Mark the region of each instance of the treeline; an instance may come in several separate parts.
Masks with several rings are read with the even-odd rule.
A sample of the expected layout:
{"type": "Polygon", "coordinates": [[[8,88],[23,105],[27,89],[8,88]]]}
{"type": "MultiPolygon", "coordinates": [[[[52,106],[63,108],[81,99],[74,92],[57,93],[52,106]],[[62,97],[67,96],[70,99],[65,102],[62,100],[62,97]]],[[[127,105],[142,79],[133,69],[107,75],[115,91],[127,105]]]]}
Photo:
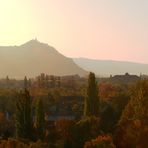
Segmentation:
{"type": "Polygon", "coordinates": [[[48,75],[44,73],[41,73],[41,74],[33,78],[29,78],[26,76],[25,75],[24,79],[18,80],[10,78],[8,77],[10,76],[6,76],[6,78],[0,79],[0,88],[8,88],[6,89],[13,88],[31,88],[58,88],[62,87],[67,88],[72,88],[76,87],[80,85],[85,85],[87,79],[85,78],[83,78],[78,75],[72,75],[62,76],[48,75]]]}
{"type": "Polygon", "coordinates": [[[148,136],[148,80],[141,80],[135,84],[130,85],[122,84],[114,84],[106,82],[97,83],[94,72],[89,74],[87,87],[84,87],[83,92],[85,97],[84,102],[84,109],[83,116],[73,120],[65,119],[50,121],[48,119],[46,108],[44,107],[45,103],[42,99],[36,99],[31,96],[29,91],[26,88],[15,95],[15,110],[11,118],[2,112],[1,111],[0,118],[0,124],[1,136],[0,147],[28,147],[32,147],[71,148],[116,148],[147,148],[148,144],[147,138],[148,136]]]}

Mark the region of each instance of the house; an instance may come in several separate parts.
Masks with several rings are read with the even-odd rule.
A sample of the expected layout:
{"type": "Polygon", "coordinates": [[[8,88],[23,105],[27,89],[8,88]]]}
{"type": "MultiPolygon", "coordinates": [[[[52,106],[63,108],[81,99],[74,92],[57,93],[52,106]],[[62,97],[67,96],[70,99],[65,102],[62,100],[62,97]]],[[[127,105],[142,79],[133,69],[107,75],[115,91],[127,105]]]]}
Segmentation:
{"type": "Polygon", "coordinates": [[[113,82],[118,82],[121,83],[119,82],[124,83],[133,83],[140,80],[141,78],[139,76],[135,75],[130,75],[129,73],[125,73],[125,75],[117,75],[110,77],[110,80],[113,82]]]}

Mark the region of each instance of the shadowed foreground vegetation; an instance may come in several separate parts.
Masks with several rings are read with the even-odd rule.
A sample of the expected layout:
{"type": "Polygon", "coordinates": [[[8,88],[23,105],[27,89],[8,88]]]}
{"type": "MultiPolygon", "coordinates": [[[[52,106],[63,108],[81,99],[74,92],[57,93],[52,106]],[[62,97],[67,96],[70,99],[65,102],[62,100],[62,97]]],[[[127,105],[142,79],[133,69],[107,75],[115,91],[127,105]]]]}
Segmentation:
{"type": "Polygon", "coordinates": [[[40,80],[40,86],[30,84],[30,80],[24,79],[24,87],[20,87],[13,88],[5,87],[0,89],[0,148],[67,148],[121,148],[147,148],[148,144],[148,80],[140,80],[128,83],[124,83],[117,81],[110,81],[110,79],[96,79],[94,73],[90,73],[87,81],[84,78],[82,81],[76,79],[74,80],[69,79],[67,82],[62,84],[58,81],[54,87],[48,86],[40,80]],[[72,87],[67,87],[68,85],[72,87]]]}

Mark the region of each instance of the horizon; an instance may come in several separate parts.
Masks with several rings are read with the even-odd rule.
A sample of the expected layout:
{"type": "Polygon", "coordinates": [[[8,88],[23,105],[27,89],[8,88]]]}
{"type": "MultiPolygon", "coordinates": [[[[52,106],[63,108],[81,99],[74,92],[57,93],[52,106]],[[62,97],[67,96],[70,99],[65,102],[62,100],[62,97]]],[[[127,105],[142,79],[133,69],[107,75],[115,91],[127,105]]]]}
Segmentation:
{"type": "Polygon", "coordinates": [[[69,58],[74,59],[83,59],[97,61],[113,62],[124,62],[138,64],[143,64],[147,65],[148,63],[139,62],[133,61],[120,60],[108,59],[100,59],[85,57],[78,57],[80,56],[76,57],[69,57],[60,52],[57,48],[53,46],[48,43],[43,42],[39,40],[37,39],[39,38],[34,38],[30,40],[28,40],[25,42],[18,45],[17,44],[11,45],[7,45],[9,46],[5,45],[1,46],[0,44],[0,47],[4,47],[13,46],[11,47],[16,46],[21,46],[28,43],[28,42],[32,41],[36,41],[43,44],[47,44],[48,46],[52,47],[56,50],[61,54],[69,58]]]}
{"type": "Polygon", "coordinates": [[[0,31],[1,35],[0,40],[0,46],[20,45],[26,41],[31,38],[37,37],[41,41],[43,41],[56,48],[59,52],[68,57],[82,57],[90,59],[108,60],[119,61],[126,61],[146,64],[148,61],[147,57],[148,49],[147,39],[148,29],[147,25],[148,23],[148,12],[147,7],[148,1],[145,0],[141,2],[142,1],[125,0],[124,2],[117,0],[110,2],[109,0],[103,1],[93,0],[95,1],[87,0],[83,1],[73,0],[69,1],[65,0],[54,0],[56,1],[39,0],[36,4],[36,0],[25,1],[19,0],[21,1],[16,0],[12,1],[6,0],[0,2],[0,10],[1,18],[0,22],[1,26],[0,31]]]}

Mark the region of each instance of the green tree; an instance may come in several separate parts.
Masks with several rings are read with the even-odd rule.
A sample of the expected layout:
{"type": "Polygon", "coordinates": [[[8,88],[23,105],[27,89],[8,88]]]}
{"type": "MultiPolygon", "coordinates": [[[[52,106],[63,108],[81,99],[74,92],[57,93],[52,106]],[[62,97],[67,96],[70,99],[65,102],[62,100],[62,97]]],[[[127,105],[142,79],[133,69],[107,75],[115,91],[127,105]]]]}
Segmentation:
{"type": "Polygon", "coordinates": [[[90,72],[88,80],[87,97],[86,95],[85,101],[84,112],[84,116],[98,116],[99,114],[99,99],[98,92],[98,88],[96,80],[95,75],[94,73],[90,72]]]}
{"type": "Polygon", "coordinates": [[[41,99],[39,99],[37,100],[36,109],[36,113],[35,124],[38,138],[42,140],[44,139],[45,131],[45,118],[43,103],[41,99]]]}
{"type": "Polygon", "coordinates": [[[16,135],[18,138],[31,139],[32,137],[32,124],[31,107],[31,98],[28,90],[24,89],[26,90],[20,92],[18,95],[16,105],[16,135]]]}
{"type": "Polygon", "coordinates": [[[106,133],[113,133],[115,130],[116,122],[115,111],[110,103],[108,103],[104,102],[104,106],[102,110],[102,112],[100,112],[100,119],[101,117],[100,126],[101,130],[106,133]]]}
{"type": "Polygon", "coordinates": [[[28,87],[31,87],[32,83],[30,78],[28,81],[28,87]]]}
{"type": "Polygon", "coordinates": [[[83,119],[82,119],[75,124],[73,128],[73,138],[75,143],[74,143],[75,145],[73,146],[77,148],[81,148],[83,147],[85,142],[91,140],[93,138],[97,137],[100,133],[100,119],[98,117],[92,116],[91,117],[87,117],[83,119]]]}

